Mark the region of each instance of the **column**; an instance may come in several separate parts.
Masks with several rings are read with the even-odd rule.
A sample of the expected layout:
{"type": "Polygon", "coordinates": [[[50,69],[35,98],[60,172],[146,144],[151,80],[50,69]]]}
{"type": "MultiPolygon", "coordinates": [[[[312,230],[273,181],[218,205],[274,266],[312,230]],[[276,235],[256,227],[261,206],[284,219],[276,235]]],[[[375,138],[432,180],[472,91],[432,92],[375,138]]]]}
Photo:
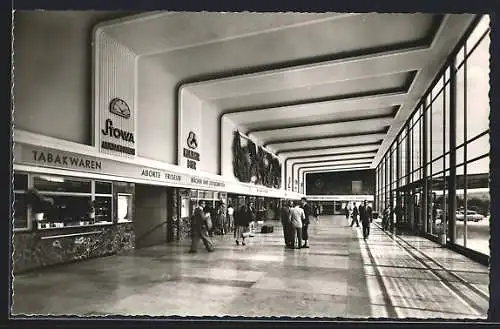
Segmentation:
{"type": "Polygon", "coordinates": [[[456,194],[456,71],[457,73],[454,60],[450,66],[450,118],[449,136],[450,138],[450,172],[448,186],[448,227],[449,239],[451,243],[455,243],[456,235],[456,209],[457,205],[456,194]]]}
{"type": "Polygon", "coordinates": [[[427,150],[428,143],[427,139],[428,137],[426,133],[427,131],[427,125],[428,125],[426,113],[427,102],[427,98],[424,96],[422,108],[423,109],[422,124],[421,138],[420,139],[422,143],[422,154],[420,155],[422,159],[422,170],[423,192],[422,212],[423,228],[423,234],[427,233],[428,227],[429,203],[428,197],[429,193],[428,178],[428,167],[427,163],[428,161],[427,157],[428,149],[427,150]]]}

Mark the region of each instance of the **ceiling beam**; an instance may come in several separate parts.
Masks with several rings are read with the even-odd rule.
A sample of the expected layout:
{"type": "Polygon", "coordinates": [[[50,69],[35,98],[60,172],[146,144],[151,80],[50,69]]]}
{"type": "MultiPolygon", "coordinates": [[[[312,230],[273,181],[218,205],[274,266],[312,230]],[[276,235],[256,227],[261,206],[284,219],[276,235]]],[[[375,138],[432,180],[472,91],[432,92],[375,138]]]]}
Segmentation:
{"type": "Polygon", "coordinates": [[[353,147],[366,146],[379,146],[382,142],[382,140],[378,140],[380,141],[368,143],[348,144],[339,145],[335,146],[328,146],[312,147],[308,147],[291,149],[287,149],[283,151],[276,152],[276,155],[287,152],[306,151],[325,150],[329,150],[335,148],[353,147]]]}
{"type": "Polygon", "coordinates": [[[308,174],[321,173],[326,173],[342,171],[349,171],[368,170],[373,170],[368,166],[361,166],[359,167],[348,167],[344,168],[328,169],[321,169],[315,170],[313,169],[304,171],[304,173],[308,174]]]}
{"type": "Polygon", "coordinates": [[[373,136],[378,138],[379,137],[385,135],[390,126],[388,126],[382,130],[378,130],[371,132],[367,132],[356,134],[350,134],[352,133],[344,134],[339,134],[329,135],[321,137],[315,137],[299,138],[288,140],[282,140],[279,142],[268,142],[263,146],[272,148],[281,145],[291,143],[310,142],[314,142],[319,140],[332,139],[348,139],[354,137],[368,137],[373,136]]]}
{"type": "Polygon", "coordinates": [[[341,162],[346,161],[368,160],[373,159],[374,156],[365,156],[363,157],[358,157],[342,159],[326,160],[301,161],[295,162],[291,166],[297,165],[308,164],[323,164],[327,165],[331,163],[341,162]]]}
{"type": "Polygon", "coordinates": [[[353,146],[355,145],[347,146],[336,146],[318,149],[305,150],[295,151],[287,151],[279,152],[279,156],[280,155],[286,158],[296,156],[312,156],[317,155],[332,154],[336,151],[336,153],[357,153],[370,152],[374,150],[378,150],[380,143],[370,143],[372,144],[359,145],[353,146]],[[317,152],[319,151],[326,151],[324,152],[317,152]]]}
{"type": "Polygon", "coordinates": [[[256,138],[263,143],[267,143],[271,138],[274,142],[278,142],[282,140],[289,140],[295,137],[298,138],[310,138],[330,135],[332,131],[336,131],[339,133],[345,133],[349,132],[356,133],[363,133],[384,128],[392,122],[394,116],[382,116],[384,117],[370,118],[363,118],[358,120],[323,122],[310,125],[306,125],[294,127],[282,128],[256,131],[246,135],[252,138],[256,138]]]}

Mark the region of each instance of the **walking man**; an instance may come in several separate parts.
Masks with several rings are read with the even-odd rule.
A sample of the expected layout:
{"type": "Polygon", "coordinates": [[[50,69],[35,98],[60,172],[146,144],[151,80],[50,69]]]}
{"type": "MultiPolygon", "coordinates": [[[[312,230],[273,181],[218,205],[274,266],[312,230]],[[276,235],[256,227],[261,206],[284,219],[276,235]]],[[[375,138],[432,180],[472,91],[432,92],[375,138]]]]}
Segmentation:
{"type": "Polygon", "coordinates": [[[352,221],[350,226],[352,227],[354,224],[355,222],[356,224],[356,226],[359,227],[358,214],[359,216],[358,207],[357,209],[356,204],[354,204],[352,211],[352,221]]]}
{"type": "Polygon", "coordinates": [[[214,251],[214,247],[212,242],[209,238],[208,233],[209,228],[207,224],[207,217],[204,212],[205,202],[200,200],[197,207],[194,209],[194,213],[191,217],[191,235],[192,239],[191,248],[189,251],[191,253],[196,253],[197,251],[200,239],[202,240],[206,249],[210,252],[214,251]]]}

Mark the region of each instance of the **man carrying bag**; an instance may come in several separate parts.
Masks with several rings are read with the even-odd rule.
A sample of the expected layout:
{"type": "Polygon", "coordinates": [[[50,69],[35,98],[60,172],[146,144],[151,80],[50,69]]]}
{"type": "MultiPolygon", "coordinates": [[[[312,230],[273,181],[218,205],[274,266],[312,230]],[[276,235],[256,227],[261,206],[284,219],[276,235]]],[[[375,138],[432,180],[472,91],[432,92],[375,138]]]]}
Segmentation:
{"type": "Polygon", "coordinates": [[[212,224],[210,218],[204,214],[205,201],[200,200],[197,207],[195,207],[193,214],[191,217],[191,235],[192,239],[191,248],[189,251],[191,253],[196,253],[197,251],[200,239],[203,241],[204,245],[208,252],[214,251],[214,246],[208,235],[208,232],[211,228],[212,224]]]}

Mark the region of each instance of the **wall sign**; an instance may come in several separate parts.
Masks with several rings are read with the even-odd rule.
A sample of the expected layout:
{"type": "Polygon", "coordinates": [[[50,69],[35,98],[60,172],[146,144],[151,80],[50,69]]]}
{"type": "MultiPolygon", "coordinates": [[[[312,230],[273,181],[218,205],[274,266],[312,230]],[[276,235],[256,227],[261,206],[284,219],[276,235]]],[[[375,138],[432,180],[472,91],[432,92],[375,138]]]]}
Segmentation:
{"type": "Polygon", "coordinates": [[[188,168],[196,170],[197,162],[195,161],[200,161],[200,155],[198,152],[194,151],[198,146],[198,142],[197,135],[192,131],[190,131],[187,140],[187,144],[188,148],[183,148],[183,154],[186,159],[187,157],[187,166],[188,168]]]}
{"type": "Polygon", "coordinates": [[[100,145],[101,151],[109,151],[107,153],[113,154],[117,153],[121,154],[134,156],[136,152],[135,147],[135,138],[134,133],[135,129],[133,116],[130,108],[126,101],[120,98],[113,98],[109,104],[109,111],[104,113],[100,117],[100,122],[103,123],[100,130],[100,145]]]}
{"type": "Polygon", "coordinates": [[[102,171],[102,161],[83,156],[69,154],[63,153],[32,149],[29,156],[28,162],[48,166],[60,167],[78,169],[90,169],[94,171],[102,171]]]}

